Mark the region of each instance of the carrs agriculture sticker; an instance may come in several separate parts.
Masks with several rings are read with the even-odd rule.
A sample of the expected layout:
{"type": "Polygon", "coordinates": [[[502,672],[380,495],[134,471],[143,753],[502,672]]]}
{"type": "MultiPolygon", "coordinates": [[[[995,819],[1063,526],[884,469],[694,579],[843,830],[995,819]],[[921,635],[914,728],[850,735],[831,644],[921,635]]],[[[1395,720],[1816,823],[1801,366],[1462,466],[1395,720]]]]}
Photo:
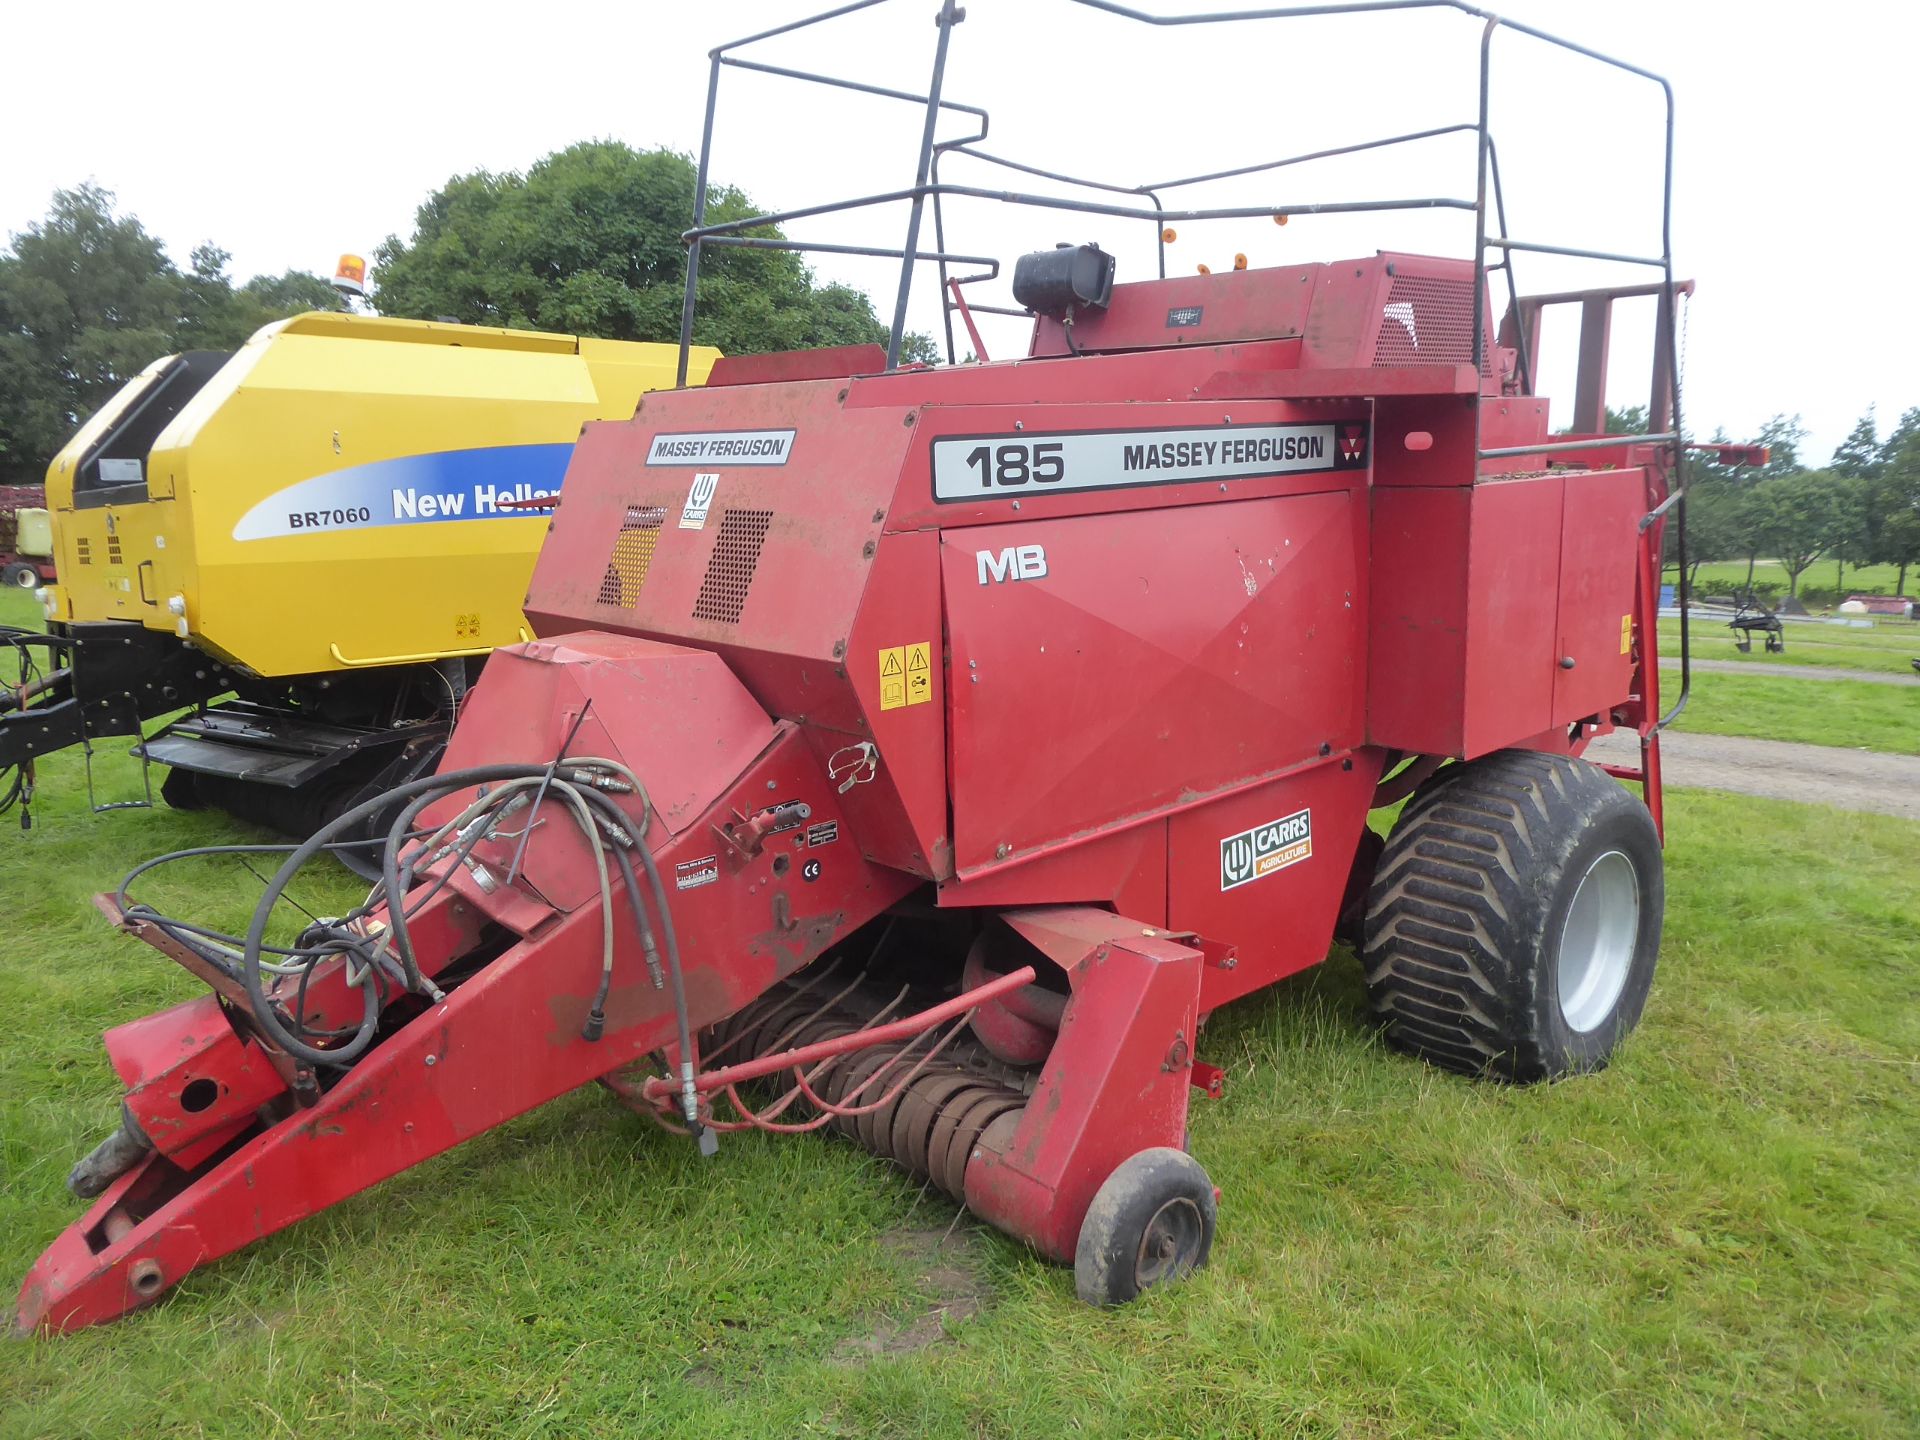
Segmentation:
{"type": "Polygon", "coordinates": [[[1244,885],[1310,858],[1312,854],[1310,809],[1301,811],[1224,838],[1220,841],[1221,887],[1222,893],[1244,885]]]}
{"type": "Polygon", "coordinates": [[[753,465],[784,465],[788,461],[796,432],[791,429],[658,434],[652,439],[646,465],[694,465],[722,463],[734,466],[753,465]]]}
{"type": "Polygon", "coordinates": [[[695,473],[677,528],[698,530],[704,527],[719,478],[718,473],[695,473]]]}
{"type": "Polygon", "coordinates": [[[1368,425],[1358,421],[1305,424],[1263,424],[1164,429],[954,436],[937,438],[932,444],[933,498],[943,504],[1024,494],[1126,488],[1288,474],[1331,472],[1362,468],[1367,462],[1368,425]]]}

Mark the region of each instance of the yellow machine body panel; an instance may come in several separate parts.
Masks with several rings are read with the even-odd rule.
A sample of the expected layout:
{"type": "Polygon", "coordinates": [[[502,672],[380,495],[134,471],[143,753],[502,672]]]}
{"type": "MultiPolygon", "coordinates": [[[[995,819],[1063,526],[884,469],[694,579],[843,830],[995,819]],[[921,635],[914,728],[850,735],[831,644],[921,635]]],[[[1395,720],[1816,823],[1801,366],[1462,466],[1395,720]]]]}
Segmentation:
{"type": "MultiPolygon", "coordinates": [[[[158,431],[139,473],[111,460],[117,484],[76,495],[75,476],[100,438],[140,403],[141,386],[172,361],[159,362],[89,421],[49,467],[48,503],[55,516],[61,582],[51,594],[51,619],[68,621],[123,619],[180,635],[227,663],[265,677],[313,674],[482,653],[525,636],[521,602],[547,519],[507,504],[556,493],[583,423],[631,416],[643,391],[673,385],[678,347],[349,315],[310,314],[265,327],[213,372],[158,431]]],[[[696,349],[688,378],[702,383],[718,353],[696,349]]]]}

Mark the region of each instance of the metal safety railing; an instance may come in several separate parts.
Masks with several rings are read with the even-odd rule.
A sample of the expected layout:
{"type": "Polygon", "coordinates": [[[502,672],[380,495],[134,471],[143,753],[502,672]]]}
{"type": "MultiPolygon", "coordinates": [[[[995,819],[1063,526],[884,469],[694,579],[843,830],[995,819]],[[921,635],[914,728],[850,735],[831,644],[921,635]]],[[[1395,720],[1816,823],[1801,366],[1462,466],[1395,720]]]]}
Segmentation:
{"type": "MultiPolygon", "coordinates": [[[[970,312],[1024,316],[1024,311],[964,302],[960,287],[998,277],[999,260],[948,249],[945,200],[970,198],[1154,224],[1160,275],[1165,276],[1165,228],[1168,223],[1379,211],[1458,210],[1474,215],[1473,366],[1484,373],[1489,341],[1486,322],[1490,273],[1502,272],[1512,313],[1522,305],[1511,261],[1519,253],[1657,268],[1656,364],[1650,410],[1660,433],[1612,440],[1478,450],[1481,460],[1637,443],[1667,447],[1677,545],[1685,571],[1684,429],[1679,397],[1672,244],[1674,106],[1671,85],[1653,71],[1459,0],[1362,0],[1165,15],[1108,0],[1061,1],[1156,29],[1251,23],[1386,12],[1448,10],[1482,22],[1476,118],[1189,176],[1128,185],[1046,169],[981,149],[992,126],[987,109],[950,99],[943,93],[953,32],[966,15],[958,0],[938,0],[935,50],[928,85],[923,93],[781,65],[742,55],[740,51],[898,0],[853,0],[717,46],[711,52],[692,226],[682,235],[689,249],[680,331],[678,384],[687,383],[702,255],[707,248],[759,248],[897,260],[900,266],[886,352],[888,369],[899,365],[916,266],[936,265],[947,360],[958,358],[952,315],[959,309],[973,334],[970,312]],[[1665,109],[1658,254],[1634,254],[1551,243],[1511,234],[1490,120],[1493,38],[1504,30],[1657,85],[1665,109]],[[913,183],[898,189],[708,224],[707,200],[720,81],[727,68],[917,105],[923,112],[913,183]],[[1168,208],[1168,192],[1334,158],[1469,133],[1477,136],[1473,198],[1434,196],[1261,206],[1168,208]],[[769,231],[796,221],[902,203],[909,207],[905,235],[898,247],[792,239],[769,231]],[[1086,198],[956,183],[941,177],[942,162],[962,159],[1113,198],[1086,198]],[[971,133],[941,141],[937,133],[943,113],[973,117],[971,133]],[[933,213],[933,246],[921,244],[928,201],[933,213]]],[[[1671,723],[1685,707],[1690,689],[1690,650],[1682,585],[1682,682],[1678,699],[1658,727],[1671,723]]],[[[1525,326],[1515,325],[1520,383],[1531,389],[1534,359],[1525,326]]]]}

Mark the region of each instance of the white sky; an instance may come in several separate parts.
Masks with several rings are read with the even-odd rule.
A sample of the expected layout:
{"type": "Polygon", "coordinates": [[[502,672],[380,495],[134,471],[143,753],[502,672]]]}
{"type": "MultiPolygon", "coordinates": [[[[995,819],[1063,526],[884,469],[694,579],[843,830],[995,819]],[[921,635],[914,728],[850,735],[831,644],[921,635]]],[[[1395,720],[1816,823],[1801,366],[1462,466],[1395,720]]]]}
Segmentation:
{"type": "MultiPolygon", "coordinates": [[[[237,277],[294,267],[330,274],[334,255],[410,231],[416,205],[451,174],[511,169],[585,137],[697,150],[709,47],[820,7],[821,3],[592,3],[336,6],[206,0],[190,8],[91,0],[87,4],[8,6],[9,79],[0,96],[0,230],[16,232],[44,215],[53,189],[95,179],[166,242],[178,262],[209,238],[231,251],[237,277]]],[[[1500,11],[1666,74],[1678,95],[1675,266],[1700,282],[1689,325],[1685,400],[1692,432],[1745,436],[1774,411],[1801,412],[1811,432],[1807,458],[1821,462],[1870,402],[1885,427],[1920,398],[1920,290],[1910,279],[1920,210],[1910,178],[1920,124],[1911,59],[1920,45],[1920,9],[1899,3],[1720,4],[1689,0],[1509,0],[1500,11]]],[[[993,112],[992,151],[1054,169],[1137,184],[1473,118],[1479,25],[1463,15],[1418,14],[1155,31],[1054,0],[972,0],[956,34],[946,93],[993,112]]],[[[1495,42],[1495,128],[1517,237],[1657,254],[1658,94],[1509,34],[1495,42]]],[[[919,123],[913,108],[729,69],[723,81],[713,173],[771,210],[909,185],[919,123]]],[[[1381,247],[1470,254],[1470,218],[1430,214],[1185,226],[1168,268],[1226,267],[1240,248],[1255,266],[1357,256],[1381,247]]],[[[935,0],[898,1],[751,52],[771,62],[921,91],[931,66],[935,0]]],[[[1196,204],[1253,204],[1472,193],[1471,148],[1457,137],[1341,169],[1318,165],[1193,193],[1196,204]]],[[[950,211],[949,246],[1004,259],[1063,240],[1098,239],[1121,259],[1121,280],[1151,275],[1150,227],[1138,222],[976,205],[950,211]]],[[[1651,303],[1617,320],[1609,400],[1644,400],[1651,303]]],[[[904,210],[835,217],[791,233],[898,246],[904,210]]],[[[863,286],[890,315],[897,265],[818,257],[819,273],[863,286]]],[[[1571,311],[1548,338],[1544,384],[1562,421],[1571,407],[1571,311]]],[[[1580,271],[1543,257],[1521,257],[1523,292],[1654,273],[1580,271]]],[[[917,286],[914,328],[938,331],[931,267],[917,286]]],[[[996,359],[1018,352],[1022,329],[1007,321],[982,327],[996,359]]],[[[955,164],[945,178],[996,184],[995,171],[955,164]]],[[[1189,0],[1134,0],[1167,12],[1203,8],[1189,0]]]]}

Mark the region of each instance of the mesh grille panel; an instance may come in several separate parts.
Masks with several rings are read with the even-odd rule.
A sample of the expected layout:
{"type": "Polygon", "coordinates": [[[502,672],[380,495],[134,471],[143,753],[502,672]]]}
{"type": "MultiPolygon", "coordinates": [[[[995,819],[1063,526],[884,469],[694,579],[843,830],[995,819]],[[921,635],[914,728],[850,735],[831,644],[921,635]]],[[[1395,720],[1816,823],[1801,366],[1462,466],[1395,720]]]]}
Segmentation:
{"type": "Polygon", "coordinates": [[[91,557],[90,538],[82,536],[77,538],[76,545],[76,555],[78,563],[82,565],[91,565],[92,561],[91,557]]]}
{"type": "Polygon", "coordinates": [[[122,549],[119,537],[115,534],[109,534],[107,541],[107,560],[110,565],[121,565],[123,561],[122,549]]]}
{"type": "Polygon", "coordinates": [[[697,619],[737,624],[773,514],[766,510],[731,509],[723,511],[714,547],[692,614],[697,619]]]}
{"type": "Polygon", "coordinates": [[[616,535],[598,596],[599,604],[630,608],[635,604],[650,568],[666,513],[663,507],[628,506],[620,529],[616,535]]]}
{"type": "Polygon", "coordinates": [[[1440,364],[1472,364],[1473,351],[1473,313],[1475,284],[1472,280],[1395,275],[1377,336],[1373,366],[1379,368],[1440,364]]]}

